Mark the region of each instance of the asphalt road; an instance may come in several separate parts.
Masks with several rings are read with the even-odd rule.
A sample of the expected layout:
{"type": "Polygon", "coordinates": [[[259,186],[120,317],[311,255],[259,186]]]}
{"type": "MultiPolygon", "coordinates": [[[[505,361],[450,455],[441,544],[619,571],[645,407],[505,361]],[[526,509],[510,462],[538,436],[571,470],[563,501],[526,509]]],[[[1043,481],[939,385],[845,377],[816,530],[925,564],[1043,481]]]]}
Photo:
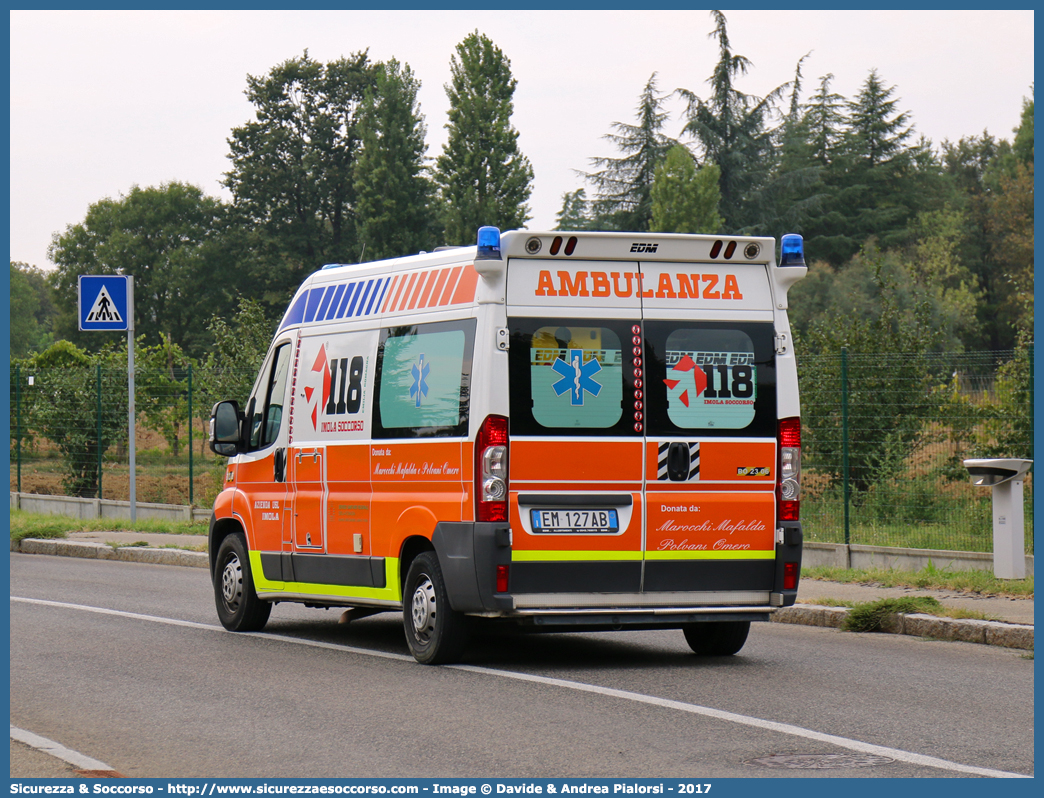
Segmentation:
{"type": "Polygon", "coordinates": [[[754,624],[746,647],[736,657],[700,659],[692,655],[678,631],[536,636],[485,634],[471,647],[464,667],[424,667],[409,658],[398,617],[390,613],[339,626],[338,613],[278,604],[264,634],[238,635],[222,631],[216,619],[207,571],[200,569],[11,554],[11,723],[103,762],[130,777],[567,777],[950,777],[1033,772],[1033,661],[1022,652],[972,644],[935,642],[893,635],[862,635],[784,624],[754,624]],[[850,767],[774,768],[764,763],[774,764],[846,765],[850,767]]]}

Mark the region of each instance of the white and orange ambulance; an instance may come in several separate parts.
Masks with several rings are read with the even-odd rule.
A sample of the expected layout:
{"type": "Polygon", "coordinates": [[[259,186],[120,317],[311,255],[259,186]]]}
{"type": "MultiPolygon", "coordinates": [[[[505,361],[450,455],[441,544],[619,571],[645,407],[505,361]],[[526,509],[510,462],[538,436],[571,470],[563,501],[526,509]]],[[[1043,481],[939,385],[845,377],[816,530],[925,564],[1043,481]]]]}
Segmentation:
{"type": "Polygon", "coordinates": [[[535,631],[677,628],[697,654],[729,655],[743,647],[750,624],[795,601],[801,557],[799,395],[787,309],[787,289],[806,273],[801,237],[768,238],[662,234],[529,232],[481,228],[477,245],[371,263],[327,266],[306,279],[287,309],[245,408],[228,401],[214,405],[210,447],[230,459],[210,528],[210,561],[219,618],[230,631],[261,630],[276,602],[345,608],[348,620],[383,611],[401,611],[410,650],[421,663],[451,662],[462,655],[474,619],[514,623],[535,631]]]}

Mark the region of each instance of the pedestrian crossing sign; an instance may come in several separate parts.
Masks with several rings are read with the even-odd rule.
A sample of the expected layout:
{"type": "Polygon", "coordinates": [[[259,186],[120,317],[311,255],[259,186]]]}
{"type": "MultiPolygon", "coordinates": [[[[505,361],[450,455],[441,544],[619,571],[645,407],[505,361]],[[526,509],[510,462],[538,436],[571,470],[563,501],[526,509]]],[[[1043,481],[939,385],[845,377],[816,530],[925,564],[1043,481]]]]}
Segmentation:
{"type": "Polygon", "coordinates": [[[128,331],[128,277],[117,275],[94,276],[80,275],[79,280],[79,330],[84,331],[128,331]]]}

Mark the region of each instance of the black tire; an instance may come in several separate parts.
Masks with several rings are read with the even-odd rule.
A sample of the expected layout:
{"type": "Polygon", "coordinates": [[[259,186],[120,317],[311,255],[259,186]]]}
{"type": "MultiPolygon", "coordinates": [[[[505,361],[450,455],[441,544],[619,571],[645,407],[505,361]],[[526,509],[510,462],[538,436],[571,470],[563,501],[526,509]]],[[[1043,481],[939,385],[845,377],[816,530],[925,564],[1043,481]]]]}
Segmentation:
{"type": "Polygon", "coordinates": [[[242,533],[233,533],[224,538],[218,550],[214,575],[214,589],[217,612],[222,625],[228,630],[238,632],[261,631],[268,621],[272,607],[270,602],[260,600],[254,589],[247,546],[242,533]]]}
{"type": "Polygon", "coordinates": [[[403,599],[403,620],[406,638],[410,651],[417,661],[423,664],[446,664],[458,661],[468,642],[467,626],[464,615],[451,609],[441,569],[436,553],[428,551],[420,554],[412,561],[405,580],[403,599]]]}
{"type": "Polygon", "coordinates": [[[750,621],[716,621],[687,624],[683,629],[683,633],[688,644],[696,654],[704,656],[730,656],[738,652],[745,644],[749,631],[750,621]]]}

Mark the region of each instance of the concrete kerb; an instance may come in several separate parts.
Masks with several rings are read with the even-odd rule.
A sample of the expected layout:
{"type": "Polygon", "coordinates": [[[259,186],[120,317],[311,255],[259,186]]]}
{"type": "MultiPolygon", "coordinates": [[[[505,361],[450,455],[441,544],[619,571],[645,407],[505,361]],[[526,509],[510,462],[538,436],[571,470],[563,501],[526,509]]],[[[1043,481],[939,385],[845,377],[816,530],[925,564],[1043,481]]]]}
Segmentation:
{"type": "Polygon", "coordinates": [[[171,549],[134,546],[121,546],[115,547],[99,543],[58,539],[37,539],[27,538],[20,541],[12,541],[10,550],[22,553],[144,563],[208,568],[209,564],[208,554],[204,552],[196,552],[179,549],[171,549]]]}
{"type": "MultiPolygon", "coordinates": [[[[897,614],[888,615],[882,622],[882,632],[953,641],[971,642],[1027,650],[1034,650],[1034,626],[1028,625],[969,619],[955,619],[924,614],[897,614]]],[[[849,612],[848,608],[800,604],[779,609],[771,616],[774,622],[837,628],[841,628],[849,612]]]]}
{"type": "MultiPolygon", "coordinates": [[[[1027,650],[1034,649],[1034,626],[1028,625],[966,619],[953,619],[921,614],[897,614],[886,617],[883,626],[885,632],[946,640],[970,642],[1027,650]]],[[[57,539],[27,539],[11,542],[11,551],[25,553],[207,568],[209,564],[208,553],[176,549],[164,549],[134,546],[115,547],[98,543],[57,539]]],[[[774,622],[834,628],[840,628],[849,612],[848,608],[803,604],[797,604],[791,607],[780,608],[771,616],[774,622]]]]}

